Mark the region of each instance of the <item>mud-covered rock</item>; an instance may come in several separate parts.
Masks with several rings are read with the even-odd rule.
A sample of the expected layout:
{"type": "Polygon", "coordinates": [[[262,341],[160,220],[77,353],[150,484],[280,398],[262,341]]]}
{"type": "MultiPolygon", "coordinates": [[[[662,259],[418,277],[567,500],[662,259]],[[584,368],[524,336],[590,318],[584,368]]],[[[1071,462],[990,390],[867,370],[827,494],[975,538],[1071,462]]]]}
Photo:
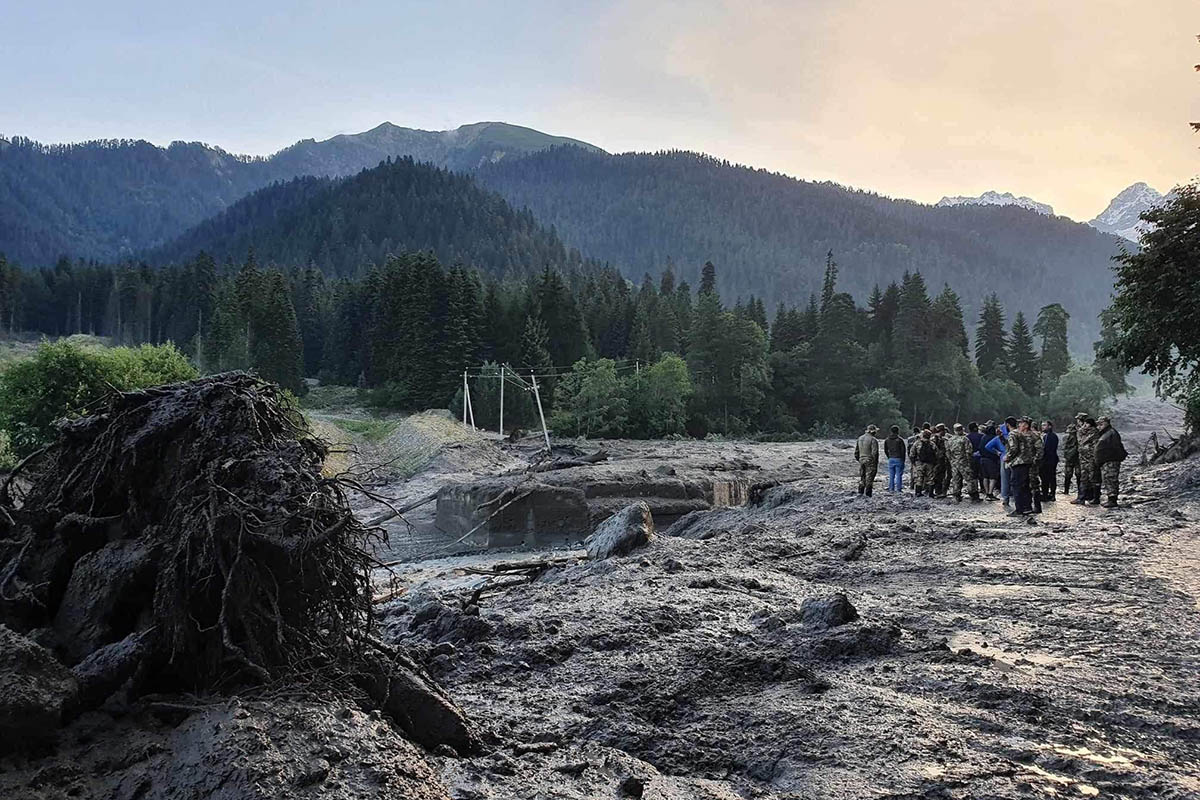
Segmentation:
{"type": "Polygon", "coordinates": [[[808,599],[803,602],[800,612],[802,624],[816,628],[833,628],[858,620],[858,613],[845,594],[836,593],[828,596],[808,599]]]}
{"type": "Polygon", "coordinates": [[[615,555],[623,555],[647,544],[654,538],[655,532],[653,519],[649,505],[642,501],[631,504],[602,523],[585,541],[588,557],[594,560],[603,560],[615,555]]]}
{"type": "Polygon", "coordinates": [[[139,621],[137,615],[146,608],[154,591],[154,562],[146,543],[136,540],[118,540],[80,558],[75,564],[65,593],[54,620],[54,628],[59,644],[59,649],[69,664],[75,664],[101,647],[122,640],[139,621]]]}
{"type": "Polygon", "coordinates": [[[11,750],[35,748],[52,742],[60,726],[64,708],[69,704],[77,691],[77,684],[70,671],[44,647],[0,624],[0,707],[0,753],[11,750]]]}

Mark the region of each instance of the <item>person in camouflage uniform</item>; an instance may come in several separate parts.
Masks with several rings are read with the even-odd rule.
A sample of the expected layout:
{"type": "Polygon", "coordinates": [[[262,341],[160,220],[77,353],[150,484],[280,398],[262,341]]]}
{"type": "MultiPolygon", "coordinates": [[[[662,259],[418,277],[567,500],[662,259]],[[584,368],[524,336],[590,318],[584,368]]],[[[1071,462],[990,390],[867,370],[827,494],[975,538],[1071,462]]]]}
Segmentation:
{"type": "Polygon", "coordinates": [[[1098,505],[1098,490],[1095,463],[1095,446],[1099,436],[1095,420],[1088,416],[1080,424],[1077,431],[1078,454],[1079,464],[1078,495],[1071,503],[1078,505],[1091,504],[1098,505]]]}
{"type": "Polygon", "coordinates": [[[875,425],[870,424],[863,435],[858,438],[855,445],[854,457],[859,466],[859,475],[858,494],[870,497],[873,492],[873,485],[877,472],[879,457],[879,443],[875,435],[879,431],[875,425]]]}
{"type": "Polygon", "coordinates": [[[1075,422],[1068,426],[1063,447],[1063,457],[1064,461],[1063,474],[1063,494],[1067,496],[1070,492],[1072,475],[1078,478],[1079,468],[1078,443],[1078,429],[1087,415],[1082,412],[1075,414],[1075,422]]]}
{"type": "Polygon", "coordinates": [[[933,483],[934,491],[933,496],[940,498],[945,498],[949,489],[950,479],[950,463],[947,451],[947,433],[945,424],[939,423],[934,430],[933,439],[937,452],[937,462],[934,469],[933,483]]]}
{"type": "Polygon", "coordinates": [[[1012,471],[1014,509],[1009,516],[1034,514],[1030,481],[1030,473],[1036,464],[1040,437],[1031,430],[1032,421],[1027,417],[1020,420],[1016,429],[1009,431],[1005,463],[1012,471]]]}
{"type": "Polygon", "coordinates": [[[912,449],[911,459],[915,494],[920,497],[927,492],[931,497],[933,493],[933,474],[937,461],[937,449],[932,440],[932,432],[927,429],[922,431],[920,438],[916,441],[912,449]]]}
{"type": "Polygon", "coordinates": [[[1031,419],[1029,419],[1031,433],[1033,437],[1034,447],[1034,462],[1030,470],[1029,483],[1032,501],[1032,510],[1034,514],[1043,514],[1041,490],[1042,490],[1040,477],[1045,448],[1041,434],[1034,428],[1031,419]]]}
{"type": "Polygon", "coordinates": [[[1095,459],[1099,466],[1100,480],[1106,499],[1102,505],[1107,508],[1118,508],[1120,466],[1128,455],[1123,445],[1120,435],[1112,426],[1110,417],[1103,416],[1097,420],[1099,436],[1095,448],[1095,459]]]}
{"type": "Polygon", "coordinates": [[[975,477],[972,455],[973,449],[971,442],[967,437],[961,423],[955,423],[953,430],[953,434],[946,439],[946,451],[950,469],[950,482],[949,491],[952,491],[956,502],[961,502],[964,482],[967,483],[968,493],[972,500],[979,500],[977,483],[975,477]]]}

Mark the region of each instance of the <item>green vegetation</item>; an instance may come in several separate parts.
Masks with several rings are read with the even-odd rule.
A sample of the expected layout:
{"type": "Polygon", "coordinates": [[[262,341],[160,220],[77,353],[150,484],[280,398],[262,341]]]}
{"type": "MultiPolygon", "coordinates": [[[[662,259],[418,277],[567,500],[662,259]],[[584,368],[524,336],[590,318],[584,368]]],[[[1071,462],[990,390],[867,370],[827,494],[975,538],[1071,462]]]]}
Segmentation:
{"type": "Polygon", "coordinates": [[[398,427],[398,420],[374,419],[358,419],[330,417],[324,419],[341,430],[360,437],[366,442],[377,443],[382,441],[398,427]]]}
{"type": "MultiPolygon", "coordinates": [[[[1195,183],[1178,188],[1163,204],[1144,213],[1141,218],[1150,228],[1142,237],[1139,251],[1125,251],[1116,257],[1116,293],[1106,319],[1106,330],[1097,355],[1103,359],[1112,359],[1124,369],[1139,368],[1154,377],[1154,387],[1161,394],[1184,404],[1190,429],[1200,429],[1200,295],[1200,275],[1195,268],[1200,261],[1200,187],[1195,183]]],[[[1107,368],[1103,374],[1113,381],[1107,368]]]]}
{"type": "Polygon", "coordinates": [[[198,373],[183,354],[172,345],[144,345],[135,348],[121,347],[106,349],[82,347],[69,341],[41,344],[31,358],[13,363],[0,374],[0,427],[10,439],[12,452],[18,457],[25,456],[53,438],[55,421],[61,418],[84,414],[89,406],[114,390],[125,391],[194,378],[198,373]]]}

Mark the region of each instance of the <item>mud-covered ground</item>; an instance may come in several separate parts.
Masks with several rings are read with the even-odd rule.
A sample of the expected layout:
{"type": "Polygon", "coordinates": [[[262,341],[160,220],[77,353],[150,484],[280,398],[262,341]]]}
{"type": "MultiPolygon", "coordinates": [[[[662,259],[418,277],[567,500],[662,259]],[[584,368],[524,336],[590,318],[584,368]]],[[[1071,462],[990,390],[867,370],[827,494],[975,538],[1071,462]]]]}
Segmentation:
{"type": "MultiPolygon", "coordinates": [[[[1141,470],[1127,464],[1123,507],[1114,511],[1052,502],[1034,522],[1005,517],[999,503],[959,504],[876,491],[874,498],[858,497],[848,440],[791,444],[604,442],[613,459],[598,471],[710,470],[782,481],[755,505],[690,515],[632,554],[593,563],[575,548],[468,553],[412,561],[414,553],[452,550],[429,525],[429,507],[390,522],[394,543],[380,557],[401,563],[376,575],[385,636],[410,648],[487,735],[482,754],[423,753],[380,716],[288,692],[239,700],[163,698],[88,714],[62,731],[56,751],[0,761],[0,798],[359,797],[498,798],[1011,798],[1038,797],[1200,798],[1200,459],[1141,470]],[[549,564],[539,571],[496,569],[514,564],[549,564]],[[486,582],[479,604],[464,602],[486,582]]],[[[470,440],[430,448],[426,427],[418,431],[427,466],[407,482],[373,487],[402,504],[449,482],[520,469],[536,449],[470,440]]],[[[1118,420],[1133,454],[1150,430],[1178,430],[1178,419],[1162,407],[1132,405],[1133,414],[1118,420]]],[[[381,510],[360,497],[364,518],[381,510]]]]}
{"type": "Polygon", "coordinates": [[[484,578],[468,572],[500,557],[423,562],[399,579],[424,585],[384,607],[391,636],[414,646],[469,714],[498,736],[491,752],[481,757],[432,759],[455,798],[733,797],[857,798],[1200,797],[1200,465],[1193,462],[1131,474],[1127,507],[1112,511],[1053,502],[1035,522],[1005,517],[998,503],[972,505],[886,494],[858,498],[844,442],[738,446],[741,458],[801,462],[809,476],[774,490],[756,507],[716,511],[683,520],[644,549],[610,561],[567,563],[462,610],[455,598],[484,578]]]}

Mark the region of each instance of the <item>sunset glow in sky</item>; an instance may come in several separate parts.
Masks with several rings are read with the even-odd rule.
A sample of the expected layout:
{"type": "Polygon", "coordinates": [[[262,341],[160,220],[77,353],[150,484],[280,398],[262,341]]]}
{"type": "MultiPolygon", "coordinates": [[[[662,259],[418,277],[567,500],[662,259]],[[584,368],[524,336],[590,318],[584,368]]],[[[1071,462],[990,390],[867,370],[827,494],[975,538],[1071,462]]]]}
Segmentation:
{"type": "Polygon", "coordinates": [[[0,133],[54,142],[117,137],[204,141],[235,152],[266,154],[301,139],[365,130],[385,120],[409,127],[444,129],[479,120],[501,120],[590,141],[610,151],[684,148],[811,179],[826,179],[925,202],[992,189],[1031,196],[1078,220],[1092,218],[1123,187],[1141,179],[1163,191],[1196,175],[1200,142],[1186,124],[1200,118],[1199,7],[1193,0],[1008,0],[999,4],[962,0],[766,0],[679,2],[482,2],[236,3],[220,0],[198,7],[118,1],[111,3],[8,3],[0,52],[7,73],[0,83],[0,133]]]}

